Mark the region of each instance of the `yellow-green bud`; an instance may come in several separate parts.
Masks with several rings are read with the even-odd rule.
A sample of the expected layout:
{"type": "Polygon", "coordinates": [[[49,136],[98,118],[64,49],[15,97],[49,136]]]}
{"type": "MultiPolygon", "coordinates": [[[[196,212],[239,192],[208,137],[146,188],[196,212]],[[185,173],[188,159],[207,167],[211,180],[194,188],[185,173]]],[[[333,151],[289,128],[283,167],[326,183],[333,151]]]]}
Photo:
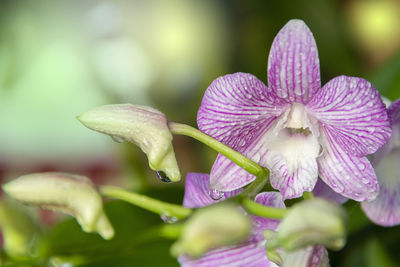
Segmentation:
{"type": "Polygon", "coordinates": [[[243,212],[235,205],[223,203],[223,204],[215,205],[198,210],[189,218],[185,225],[180,238],[172,247],[171,251],[173,255],[177,256],[181,254],[186,254],[193,257],[199,257],[207,251],[213,248],[221,246],[230,245],[240,242],[247,238],[251,230],[251,222],[249,218],[243,214],[243,212]]]}
{"type": "Polygon", "coordinates": [[[119,104],[115,105],[107,105],[94,108],[79,116],[78,120],[90,129],[107,134],[118,140],[127,141],[131,142],[139,146],[148,158],[150,168],[156,171],[161,171],[165,173],[171,181],[179,181],[181,176],[172,145],[172,135],[168,128],[166,116],[159,111],[150,107],[128,104],[119,104]]]}
{"type": "Polygon", "coordinates": [[[97,232],[105,239],[111,239],[114,235],[114,230],[103,210],[102,198],[90,180],[84,176],[62,173],[51,172],[47,173],[39,173],[24,175],[4,185],[3,190],[9,195],[22,203],[34,205],[44,208],[69,214],[75,217],[85,232],[97,232]]]}
{"type": "Polygon", "coordinates": [[[40,229],[28,212],[26,208],[15,202],[3,199],[0,202],[0,227],[2,232],[4,243],[4,249],[8,255],[14,258],[23,258],[32,253],[31,248],[40,237],[40,229]]]}
{"type": "Polygon", "coordinates": [[[338,250],[344,247],[346,235],[346,225],[347,217],[345,212],[342,207],[334,203],[319,198],[303,201],[291,207],[279,225],[277,237],[277,243],[287,251],[291,251],[318,244],[324,245],[324,246],[334,250],[338,250]]]}

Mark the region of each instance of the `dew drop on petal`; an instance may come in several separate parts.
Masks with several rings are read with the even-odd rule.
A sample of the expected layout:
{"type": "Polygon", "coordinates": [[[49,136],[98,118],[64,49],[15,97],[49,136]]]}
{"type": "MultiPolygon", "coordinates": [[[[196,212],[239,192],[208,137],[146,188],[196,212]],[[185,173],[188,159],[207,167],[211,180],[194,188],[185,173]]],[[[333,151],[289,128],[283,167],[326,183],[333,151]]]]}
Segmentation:
{"type": "Polygon", "coordinates": [[[112,140],[118,143],[122,143],[126,141],[122,138],[118,136],[111,136],[112,140]]]}
{"type": "Polygon", "coordinates": [[[358,167],[360,170],[364,170],[365,168],[365,164],[360,162],[358,165],[358,167]]]}
{"type": "Polygon", "coordinates": [[[156,171],[157,176],[159,179],[161,181],[165,183],[167,183],[171,182],[170,178],[164,173],[166,172],[160,171],[156,171]]]}
{"type": "Polygon", "coordinates": [[[176,217],[163,214],[164,215],[160,215],[160,219],[161,218],[163,222],[171,224],[176,222],[179,220],[176,217]]]}
{"type": "Polygon", "coordinates": [[[361,180],[363,184],[369,184],[369,180],[366,178],[362,178],[362,180],[361,180]]]}
{"type": "Polygon", "coordinates": [[[209,194],[212,199],[215,200],[219,200],[224,196],[224,192],[218,191],[220,190],[213,189],[211,190],[210,190],[209,194]]]}

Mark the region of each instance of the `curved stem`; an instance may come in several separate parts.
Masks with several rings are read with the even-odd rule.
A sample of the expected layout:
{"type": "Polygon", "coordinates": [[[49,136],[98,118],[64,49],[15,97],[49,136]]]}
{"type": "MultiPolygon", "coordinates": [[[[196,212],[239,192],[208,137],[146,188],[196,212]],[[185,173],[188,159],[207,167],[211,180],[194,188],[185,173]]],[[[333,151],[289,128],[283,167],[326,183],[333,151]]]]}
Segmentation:
{"type": "Polygon", "coordinates": [[[271,207],[265,206],[249,199],[248,198],[244,198],[243,200],[242,198],[242,205],[245,209],[248,212],[258,216],[275,219],[282,219],[285,215],[287,213],[288,209],[275,208],[271,207]]]}
{"type": "Polygon", "coordinates": [[[187,217],[191,214],[192,210],[175,204],[168,203],[155,199],[142,195],[132,192],[130,192],[120,188],[112,186],[100,186],[100,191],[103,196],[117,199],[125,201],[140,207],[158,214],[168,216],[175,217],[178,219],[182,219],[187,217]]]}
{"type": "Polygon", "coordinates": [[[315,196],[313,192],[306,192],[306,190],[303,194],[303,198],[306,200],[309,199],[315,199],[315,196]]]}
{"type": "Polygon", "coordinates": [[[247,158],[238,152],[227,146],[215,139],[190,126],[183,124],[173,122],[169,122],[168,125],[172,133],[181,135],[185,135],[193,138],[205,144],[234,162],[245,170],[254,175],[258,176],[266,170],[253,161],[247,158]]]}

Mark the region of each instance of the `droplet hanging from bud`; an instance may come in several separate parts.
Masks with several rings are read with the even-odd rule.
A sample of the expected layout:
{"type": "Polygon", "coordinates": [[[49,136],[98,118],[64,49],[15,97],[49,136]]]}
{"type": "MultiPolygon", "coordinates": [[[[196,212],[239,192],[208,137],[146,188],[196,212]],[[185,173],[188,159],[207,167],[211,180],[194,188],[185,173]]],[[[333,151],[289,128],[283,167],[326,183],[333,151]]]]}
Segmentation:
{"type": "Polygon", "coordinates": [[[160,216],[160,218],[161,218],[163,222],[170,224],[177,222],[179,220],[176,217],[163,214],[163,215],[160,216]]]}
{"type": "Polygon", "coordinates": [[[161,171],[156,171],[157,176],[159,179],[161,181],[165,183],[167,183],[171,182],[170,178],[167,176],[165,172],[161,171]]]}
{"type": "Polygon", "coordinates": [[[120,137],[115,135],[111,135],[112,140],[118,143],[122,143],[126,141],[124,139],[120,137]]]}

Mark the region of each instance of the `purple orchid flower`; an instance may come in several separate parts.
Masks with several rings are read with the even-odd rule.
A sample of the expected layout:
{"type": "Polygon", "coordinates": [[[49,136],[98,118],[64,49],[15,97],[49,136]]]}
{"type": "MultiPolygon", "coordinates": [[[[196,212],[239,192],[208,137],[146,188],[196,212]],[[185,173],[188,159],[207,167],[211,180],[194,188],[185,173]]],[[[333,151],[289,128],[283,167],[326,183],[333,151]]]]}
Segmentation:
{"type": "MultiPolygon", "coordinates": [[[[269,261],[266,254],[265,241],[262,234],[265,229],[276,230],[279,224],[278,220],[264,218],[251,215],[253,226],[253,232],[247,242],[233,246],[227,247],[216,248],[208,252],[199,258],[192,258],[186,255],[180,255],[178,259],[181,265],[185,267],[217,266],[224,267],[237,267],[241,266],[254,267],[275,267],[277,265],[269,261]]],[[[184,206],[190,208],[198,208],[210,205],[219,202],[209,197],[209,175],[198,173],[189,173],[186,178],[184,202],[184,206]]],[[[328,251],[322,246],[315,246],[292,253],[292,255],[287,257],[288,266],[294,266],[293,263],[297,266],[325,266],[328,261],[328,251]]],[[[281,194],[277,192],[268,192],[259,194],[255,197],[255,201],[263,205],[284,208],[283,198],[281,194]]],[[[221,200],[234,196],[236,193],[231,193],[222,197],[221,200]]]]}
{"type": "Polygon", "coordinates": [[[392,226],[400,224],[400,169],[399,165],[400,161],[400,99],[390,105],[389,109],[389,114],[392,120],[392,135],[388,142],[379,150],[373,155],[372,160],[378,179],[380,186],[380,191],[376,199],[372,201],[362,203],[362,208],[371,221],[379,225],[386,226],[392,226]]]}
{"type": "MultiPolygon", "coordinates": [[[[375,199],[378,191],[378,184],[373,168],[365,156],[374,152],[385,143],[392,132],[386,109],[379,94],[369,82],[361,78],[342,76],[334,78],[321,88],[318,52],[313,34],[302,20],[291,20],[280,31],[273,42],[268,61],[268,87],[253,75],[244,73],[235,73],[218,78],[209,87],[205,93],[197,118],[199,129],[269,169],[271,185],[282,193],[285,199],[299,197],[305,191],[312,191],[319,177],[335,191],[346,197],[359,201],[375,199]]],[[[256,177],[245,171],[222,155],[218,155],[210,174],[211,189],[225,192],[235,190],[252,182],[256,177]]]]}

